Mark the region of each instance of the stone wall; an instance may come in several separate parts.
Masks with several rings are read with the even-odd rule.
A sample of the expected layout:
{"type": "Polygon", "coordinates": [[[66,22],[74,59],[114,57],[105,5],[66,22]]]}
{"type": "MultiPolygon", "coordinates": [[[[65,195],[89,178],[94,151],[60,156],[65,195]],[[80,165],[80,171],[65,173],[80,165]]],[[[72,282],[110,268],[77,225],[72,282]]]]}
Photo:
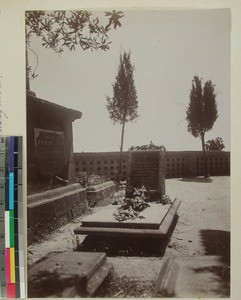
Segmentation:
{"type": "MultiPolygon", "coordinates": [[[[203,175],[203,168],[202,151],[166,151],[164,163],[165,161],[166,178],[177,178],[193,176],[199,176],[203,175]]],[[[95,152],[87,153],[74,153],[75,161],[75,169],[78,171],[84,171],[90,174],[97,174],[106,176],[109,179],[113,179],[118,168],[119,164],[119,152],[95,152]]],[[[222,151],[210,151],[206,152],[209,163],[209,171],[211,176],[219,176],[230,175],[230,152],[222,151]]],[[[128,152],[123,152],[123,176],[127,176],[128,160],[128,152]]]]}
{"type": "Polygon", "coordinates": [[[37,242],[55,230],[75,219],[83,214],[88,208],[96,205],[107,197],[112,196],[118,189],[118,184],[112,181],[110,181],[94,186],[90,186],[85,189],[81,187],[78,183],[72,184],[65,187],[57,188],[43,192],[28,196],[27,214],[28,224],[28,245],[37,242]]]}
{"type": "Polygon", "coordinates": [[[88,205],[91,207],[95,206],[100,201],[105,199],[103,198],[113,195],[118,189],[118,184],[113,181],[109,181],[98,185],[92,186],[90,186],[86,188],[87,192],[87,197],[88,205]]]}
{"type": "Polygon", "coordinates": [[[87,201],[86,189],[83,189],[78,183],[70,185],[50,190],[40,193],[28,196],[27,212],[28,228],[28,243],[29,245],[40,240],[46,235],[52,233],[56,229],[66,224],[72,220],[84,213],[88,206],[87,201]]]}

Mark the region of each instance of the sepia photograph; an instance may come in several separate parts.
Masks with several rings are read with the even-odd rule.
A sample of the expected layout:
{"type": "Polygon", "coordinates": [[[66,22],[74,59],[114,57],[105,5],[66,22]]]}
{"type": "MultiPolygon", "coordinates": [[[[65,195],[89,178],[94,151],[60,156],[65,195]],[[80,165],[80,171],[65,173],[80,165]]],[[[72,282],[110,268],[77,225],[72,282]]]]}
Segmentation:
{"type": "Polygon", "coordinates": [[[230,298],[231,202],[230,156],[231,150],[231,12],[230,8],[200,9],[118,9],[110,7],[104,10],[25,10],[26,74],[27,172],[27,295],[31,298],[62,298],[87,297],[110,298],[230,298]]]}

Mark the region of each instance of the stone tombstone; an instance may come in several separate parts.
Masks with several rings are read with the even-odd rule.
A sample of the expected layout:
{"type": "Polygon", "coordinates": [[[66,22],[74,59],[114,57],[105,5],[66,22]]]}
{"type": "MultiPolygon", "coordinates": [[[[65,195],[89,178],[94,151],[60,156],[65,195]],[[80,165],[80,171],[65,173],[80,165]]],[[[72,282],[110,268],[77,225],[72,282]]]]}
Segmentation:
{"type": "Polygon", "coordinates": [[[143,184],[150,194],[150,200],[156,200],[161,198],[165,193],[165,164],[164,160],[165,152],[164,150],[140,150],[138,151],[129,151],[129,161],[127,178],[126,187],[126,197],[133,197],[134,188],[140,188],[143,184]]]}
{"type": "Polygon", "coordinates": [[[81,112],[65,107],[49,101],[38,98],[33,92],[27,91],[27,154],[27,173],[28,187],[48,188],[51,176],[57,180],[57,185],[65,185],[67,181],[70,183],[75,183],[75,176],[73,146],[73,138],[72,123],[76,120],[81,118],[82,114],[81,112]],[[57,175],[62,180],[56,179],[57,175]]]}

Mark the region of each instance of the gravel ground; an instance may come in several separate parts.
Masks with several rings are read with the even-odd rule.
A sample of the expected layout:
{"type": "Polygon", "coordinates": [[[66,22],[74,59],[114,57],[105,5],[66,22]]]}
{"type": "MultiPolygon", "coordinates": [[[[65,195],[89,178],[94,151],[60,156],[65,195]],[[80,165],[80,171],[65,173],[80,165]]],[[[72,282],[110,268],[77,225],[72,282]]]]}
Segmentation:
{"type": "MultiPolygon", "coordinates": [[[[178,179],[170,179],[166,180],[166,193],[172,199],[177,198],[182,201],[178,213],[179,217],[172,235],[170,239],[162,242],[162,246],[159,255],[150,253],[145,255],[142,252],[137,255],[134,253],[126,253],[115,256],[108,253],[108,261],[114,264],[114,274],[98,291],[96,296],[101,297],[151,297],[153,292],[154,286],[164,260],[173,255],[224,255],[228,261],[229,255],[230,211],[230,177],[213,177],[208,180],[197,178],[184,180],[178,179]]],[[[38,244],[32,245],[28,248],[28,262],[30,266],[33,263],[48,252],[53,251],[69,249],[76,249],[84,240],[86,236],[75,236],[72,231],[81,223],[82,216],[73,222],[63,227],[51,235],[44,241],[38,244]]],[[[104,204],[107,204],[109,200],[107,199],[104,204]]],[[[95,211],[102,207],[96,207],[95,211]]]]}

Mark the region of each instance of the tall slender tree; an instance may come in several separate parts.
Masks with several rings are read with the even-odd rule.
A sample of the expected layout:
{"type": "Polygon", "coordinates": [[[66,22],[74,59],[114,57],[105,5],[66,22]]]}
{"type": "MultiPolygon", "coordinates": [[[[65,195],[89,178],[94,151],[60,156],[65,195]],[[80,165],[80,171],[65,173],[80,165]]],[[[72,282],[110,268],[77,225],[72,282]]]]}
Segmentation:
{"type": "Polygon", "coordinates": [[[216,100],[215,86],[211,80],[205,82],[204,86],[202,86],[202,80],[198,76],[194,76],[192,83],[192,87],[190,93],[190,99],[189,106],[186,112],[186,119],[188,123],[188,130],[195,138],[199,137],[201,140],[203,154],[204,168],[204,177],[208,177],[209,175],[208,167],[205,152],[205,133],[211,129],[212,129],[215,122],[218,117],[218,114],[216,100]]]}
{"type": "Polygon", "coordinates": [[[122,125],[121,135],[120,154],[120,158],[119,175],[122,176],[122,156],[124,139],[125,123],[135,121],[138,117],[138,113],[137,111],[138,107],[138,103],[137,94],[134,81],[134,65],[131,63],[130,52],[128,53],[124,52],[124,54],[120,56],[120,62],[116,79],[115,83],[113,85],[113,96],[111,97],[107,96],[107,109],[109,113],[110,118],[114,124],[118,123],[122,125]]]}

